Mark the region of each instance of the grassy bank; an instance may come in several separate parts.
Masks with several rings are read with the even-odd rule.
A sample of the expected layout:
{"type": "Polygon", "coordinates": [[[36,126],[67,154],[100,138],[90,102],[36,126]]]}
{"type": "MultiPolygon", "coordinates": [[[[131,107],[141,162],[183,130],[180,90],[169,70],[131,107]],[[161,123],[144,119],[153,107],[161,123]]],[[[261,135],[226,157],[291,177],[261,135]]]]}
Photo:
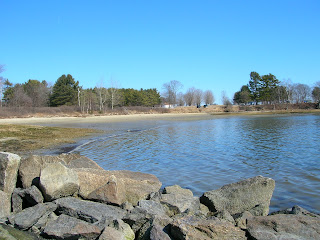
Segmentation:
{"type": "Polygon", "coordinates": [[[0,124],[0,151],[4,151],[18,153],[25,153],[40,149],[45,149],[53,147],[64,144],[73,143],[78,138],[85,137],[98,131],[91,129],[69,128],[51,127],[22,125],[4,124],[0,124]]]}

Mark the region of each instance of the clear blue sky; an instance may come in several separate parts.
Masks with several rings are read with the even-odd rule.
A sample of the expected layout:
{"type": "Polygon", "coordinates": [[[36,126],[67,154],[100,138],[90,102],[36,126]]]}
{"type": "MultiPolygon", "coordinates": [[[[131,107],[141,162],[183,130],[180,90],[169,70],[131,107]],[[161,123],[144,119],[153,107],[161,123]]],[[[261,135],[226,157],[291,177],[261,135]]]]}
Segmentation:
{"type": "Polygon", "coordinates": [[[85,88],[94,87],[103,79],[107,88],[111,78],[125,88],[156,88],[161,92],[163,83],[178,79],[184,86],[183,92],[192,86],[205,90],[209,89],[214,92],[217,104],[221,102],[220,95],[224,89],[230,98],[243,85],[248,83],[250,71],[255,71],[261,74],[273,73],[280,81],[290,78],[294,83],[304,83],[311,86],[320,79],[320,0],[285,0],[223,1],[219,0],[195,1],[182,0],[158,1],[153,0],[143,1],[70,1],[22,1],[0,0],[1,23],[0,52],[0,64],[5,64],[6,71],[1,75],[14,83],[23,83],[30,79],[45,80],[53,84],[62,74],[71,74],[85,88]]]}

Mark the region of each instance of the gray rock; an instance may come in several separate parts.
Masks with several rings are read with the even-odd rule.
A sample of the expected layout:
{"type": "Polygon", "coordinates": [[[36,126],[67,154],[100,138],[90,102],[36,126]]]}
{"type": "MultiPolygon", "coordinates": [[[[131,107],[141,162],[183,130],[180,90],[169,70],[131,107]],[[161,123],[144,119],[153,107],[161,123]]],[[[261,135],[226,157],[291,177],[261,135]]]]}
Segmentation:
{"type": "Polygon", "coordinates": [[[260,176],[255,177],[247,179],[239,182],[226,185],[221,188],[217,190],[210,191],[203,194],[200,199],[201,203],[205,204],[212,212],[226,210],[232,215],[241,213],[247,211],[251,212],[254,215],[260,215],[264,216],[268,214],[269,210],[270,201],[275,187],[275,182],[272,178],[267,178],[260,176]]]}
{"type": "Polygon", "coordinates": [[[150,238],[150,240],[169,240],[171,239],[169,235],[168,236],[169,228],[169,224],[173,222],[174,221],[170,218],[166,216],[162,216],[160,217],[155,217],[152,222],[152,225],[150,229],[150,235],[148,239],[150,238]]]}
{"type": "Polygon", "coordinates": [[[273,240],[284,239],[305,240],[309,240],[320,239],[320,218],[303,215],[294,215],[276,214],[278,215],[266,216],[260,216],[249,218],[247,221],[247,231],[250,237],[257,240],[273,240]]]}
{"type": "Polygon", "coordinates": [[[234,226],[230,223],[226,221],[217,218],[207,219],[196,218],[195,216],[187,216],[176,220],[170,224],[170,235],[175,239],[181,240],[188,239],[198,239],[205,240],[214,239],[229,240],[233,239],[236,240],[247,239],[245,236],[245,232],[234,226]]]}
{"type": "Polygon", "coordinates": [[[10,215],[11,209],[11,205],[10,200],[8,194],[0,190],[0,218],[5,218],[10,215]]]}
{"type": "Polygon", "coordinates": [[[37,223],[32,227],[34,227],[38,230],[39,234],[45,227],[48,223],[53,221],[57,220],[58,216],[53,212],[49,212],[45,214],[37,221],[37,223]]]}
{"type": "Polygon", "coordinates": [[[31,186],[30,188],[26,189],[16,188],[13,193],[11,198],[12,204],[12,209],[13,213],[16,213],[22,211],[23,207],[24,204],[26,208],[27,207],[31,207],[39,203],[43,203],[43,197],[41,191],[35,186],[31,186]]]}
{"type": "Polygon", "coordinates": [[[62,239],[97,239],[97,237],[101,234],[101,230],[96,226],[87,222],[78,219],[65,215],[60,215],[57,220],[51,222],[47,224],[47,225],[43,231],[44,235],[51,238],[62,239]]]}
{"type": "Polygon", "coordinates": [[[44,215],[48,213],[50,213],[56,210],[57,206],[56,204],[52,203],[43,203],[37,205],[33,207],[27,208],[20,212],[14,215],[12,220],[9,221],[13,222],[14,226],[18,228],[19,229],[26,230],[28,229],[38,222],[39,219],[44,215]]]}
{"type": "Polygon", "coordinates": [[[234,225],[235,225],[235,221],[234,219],[228,211],[224,210],[223,211],[216,213],[214,216],[220,219],[226,220],[227,221],[233,224],[234,225]]]}
{"type": "Polygon", "coordinates": [[[150,238],[150,234],[152,227],[152,220],[148,221],[141,227],[136,235],[137,235],[136,239],[139,240],[149,240],[150,238]]]}
{"type": "Polygon", "coordinates": [[[45,168],[41,170],[40,181],[40,187],[46,200],[49,201],[63,197],[71,196],[78,191],[79,187],[79,182],[77,173],[71,169],[66,167],[60,163],[51,163],[53,164],[48,164],[45,168]]]}
{"type": "Polygon", "coordinates": [[[19,173],[23,188],[27,188],[33,185],[39,186],[39,179],[41,171],[44,168],[49,164],[54,163],[61,163],[66,166],[70,168],[80,168],[84,167],[89,168],[102,169],[93,161],[88,158],[81,156],[78,154],[63,154],[56,156],[42,156],[34,155],[27,158],[21,161],[21,164],[19,168],[19,173]]]}
{"type": "Polygon", "coordinates": [[[122,203],[120,207],[125,210],[126,210],[130,211],[134,209],[132,208],[134,208],[132,204],[128,202],[123,202],[125,203],[122,203]]]}
{"type": "Polygon", "coordinates": [[[13,192],[16,186],[18,171],[20,163],[21,158],[17,155],[12,153],[2,152],[0,152],[0,190],[6,193],[11,197],[11,195],[13,192]]]}
{"type": "Polygon", "coordinates": [[[146,223],[151,221],[151,220],[154,216],[148,213],[147,212],[146,210],[139,207],[135,207],[135,208],[125,215],[123,219],[124,221],[125,222],[129,224],[133,231],[137,234],[138,232],[146,223]]]}
{"type": "Polygon", "coordinates": [[[199,214],[205,216],[205,217],[208,216],[208,215],[210,212],[209,208],[203,204],[200,203],[200,205],[199,214]]]}
{"type": "Polygon", "coordinates": [[[33,234],[23,231],[21,231],[12,227],[6,225],[0,224],[0,239],[3,240],[35,240],[40,239],[39,237],[33,234]]]}
{"type": "Polygon", "coordinates": [[[119,205],[123,204],[124,202],[128,202],[135,206],[136,206],[139,200],[147,199],[151,193],[159,190],[161,186],[161,182],[154,175],[137,172],[125,171],[109,171],[94,169],[78,168],[80,169],[75,169],[79,175],[80,185],[79,195],[84,199],[107,203],[119,205]]]}
{"type": "Polygon", "coordinates": [[[170,194],[181,195],[186,196],[193,197],[193,194],[191,190],[182,188],[178,185],[174,185],[172,186],[168,186],[164,188],[163,193],[166,194],[170,194]]]}
{"type": "Polygon", "coordinates": [[[106,227],[102,233],[99,238],[99,240],[133,240],[135,239],[135,235],[133,231],[130,226],[122,221],[123,220],[118,219],[113,221],[106,227]]]}
{"type": "Polygon", "coordinates": [[[141,200],[140,202],[139,200],[138,207],[140,207],[142,209],[146,210],[147,213],[151,215],[159,216],[166,215],[167,209],[168,208],[164,207],[161,203],[155,201],[149,200],[141,200]]]}
{"type": "Polygon", "coordinates": [[[153,224],[150,232],[150,240],[171,240],[171,239],[168,234],[164,231],[164,227],[160,225],[156,224],[153,224]]]}
{"type": "Polygon", "coordinates": [[[153,232],[153,237],[160,236],[167,237],[169,237],[167,233],[168,231],[168,226],[173,220],[167,216],[165,215],[161,215],[163,216],[154,216],[143,224],[137,232],[136,235],[136,239],[139,240],[147,240],[151,239],[151,232],[153,232]]]}
{"type": "Polygon", "coordinates": [[[320,215],[318,214],[317,214],[310,212],[307,210],[297,205],[296,205],[291,208],[286,209],[271,213],[270,215],[283,214],[288,214],[301,215],[305,215],[313,217],[318,217],[319,219],[320,215]]]}
{"type": "Polygon", "coordinates": [[[246,229],[247,227],[247,222],[249,218],[253,217],[253,216],[250,212],[246,211],[240,214],[235,217],[236,226],[240,227],[242,229],[246,229]]]}
{"type": "Polygon", "coordinates": [[[35,186],[31,186],[31,187],[24,190],[24,199],[31,205],[35,205],[39,203],[43,203],[44,199],[42,194],[40,190],[35,186]]]}
{"type": "MultiPolygon", "coordinates": [[[[193,214],[200,210],[200,203],[199,198],[193,196],[192,192],[189,190],[187,190],[191,192],[187,194],[183,191],[172,192],[168,194],[161,194],[160,202],[168,208],[168,215],[171,216],[182,213],[186,213],[193,214]]],[[[186,190],[188,189],[183,189],[186,190]]]]}
{"type": "Polygon", "coordinates": [[[12,207],[12,211],[13,213],[17,213],[23,210],[23,201],[24,193],[24,189],[19,188],[15,188],[12,194],[11,201],[12,207]]]}
{"type": "Polygon", "coordinates": [[[90,223],[104,224],[105,221],[108,220],[122,219],[125,215],[126,211],[120,208],[100,203],[82,200],[76,198],[70,197],[62,198],[54,201],[58,206],[57,212],[60,214],[63,214],[83,220],[90,223]]]}

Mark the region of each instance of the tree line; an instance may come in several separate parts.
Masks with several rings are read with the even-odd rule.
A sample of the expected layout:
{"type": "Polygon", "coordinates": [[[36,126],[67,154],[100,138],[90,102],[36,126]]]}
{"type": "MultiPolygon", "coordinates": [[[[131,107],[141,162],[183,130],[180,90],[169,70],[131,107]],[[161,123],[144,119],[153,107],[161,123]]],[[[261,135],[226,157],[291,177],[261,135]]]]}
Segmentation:
{"type": "Polygon", "coordinates": [[[270,104],[293,103],[303,103],[312,102],[319,103],[320,101],[320,81],[315,83],[313,88],[305,84],[297,83],[293,84],[290,80],[280,81],[272,74],[264,75],[260,76],[258,72],[250,72],[250,79],[247,85],[243,85],[240,90],[235,93],[232,101],[236,104],[270,104]]]}
{"type": "MultiPolygon", "coordinates": [[[[163,105],[168,107],[181,106],[191,106],[212,105],[215,101],[214,93],[210,90],[203,91],[194,87],[190,87],[185,93],[181,92],[183,85],[180,81],[174,80],[163,84],[161,93],[155,88],[138,90],[130,88],[119,88],[115,82],[111,82],[110,86],[107,88],[102,85],[91,88],[85,89],[69,74],[60,76],[52,86],[44,80],[42,81],[30,79],[24,83],[13,84],[7,79],[0,76],[0,92],[1,106],[14,107],[39,107],[74,106],[78,106],[82,112],[88,112],[98,111],[103,112],[107,109],[113,109],[116,107],[135,106],[152,107],[163,105]]],[[[249,80],[247,85],[243,85],[240,90],[235,93],[233,97],[233,104],[239,104],[243,105],[252,104],[269,104],[292,103],[300,103],[313,101],[320,104],[320,82],[315,83],[313,88],[305,84],[298,83],[294,85],[290,80],[280,81],[273,74],[261,75],[256,72],[251,72],[249,80]]],[[[232,101],[227,97],[225,91],[222,94],[222,101],[224,105],[231,105],[232,101]]],[[[4,71],[4,66],[0,64],[0,73],[4,71]]]]}
{"type": "Polygon", "coordinates": [[[160,105],[161,101],[160,93],[155,89],[139,89],[141,90],[119,88],[112,86],[108,88],[101,86],[93,88],[85,89],[69,74],[60,76],[52,87],[45,81],[31,80],[31,79],[24,83],[14,85],[7,79],[1,79],[2,105],[10,107],[53,107],[66,105],[69,106],[78,106],[82,112],[103,111],[109,108],[113,109],[114,107],[123,106],[139,106],[152,107],[158,105],[160,105]]]}

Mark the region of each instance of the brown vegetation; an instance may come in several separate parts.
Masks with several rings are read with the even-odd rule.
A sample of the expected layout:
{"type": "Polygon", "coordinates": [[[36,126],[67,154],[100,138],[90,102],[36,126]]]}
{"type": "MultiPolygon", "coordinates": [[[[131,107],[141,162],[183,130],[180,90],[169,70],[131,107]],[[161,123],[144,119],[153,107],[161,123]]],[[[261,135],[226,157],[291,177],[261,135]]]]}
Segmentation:
{"type": "Polygon", "coordinates": [[[251,112],[255,113],[260,112],[285,112],[289,113],[296,112],[308,112],[313,111],[317,112],[315,103],[298,103],[296,104],[254,105],[210,105],[205,108],[204,107],[198,108],[195,106],[187,106],[171,108],[153,107],[143,107],[139,106],[131,107],[118,107],[113,109],[109,109],[102,113],[98,111],[93,111],[88,113],[83,113],[79,107],[71,106],[49,107],[32,107],[14,108],[4,107],[0,108],[0,118],[17,118],[40,117],[79,117],[92,116],[121,115],[144,114],[152,114],[175,113],[206,113],[210,114],[225,113],[238,113],[251,112]]]}
{"type": "Polygon", "coordinates": [[[8,124],[0,124],[0,152],[26,152],[38,149],[42,149],[63,144],[72,143],[74,142],[74,139],[86,136],[95,132],[97,130],[89,129],[72,128],[72,130],[68,128],[50,127],[38,126],[18,125],[8,124]]]}

